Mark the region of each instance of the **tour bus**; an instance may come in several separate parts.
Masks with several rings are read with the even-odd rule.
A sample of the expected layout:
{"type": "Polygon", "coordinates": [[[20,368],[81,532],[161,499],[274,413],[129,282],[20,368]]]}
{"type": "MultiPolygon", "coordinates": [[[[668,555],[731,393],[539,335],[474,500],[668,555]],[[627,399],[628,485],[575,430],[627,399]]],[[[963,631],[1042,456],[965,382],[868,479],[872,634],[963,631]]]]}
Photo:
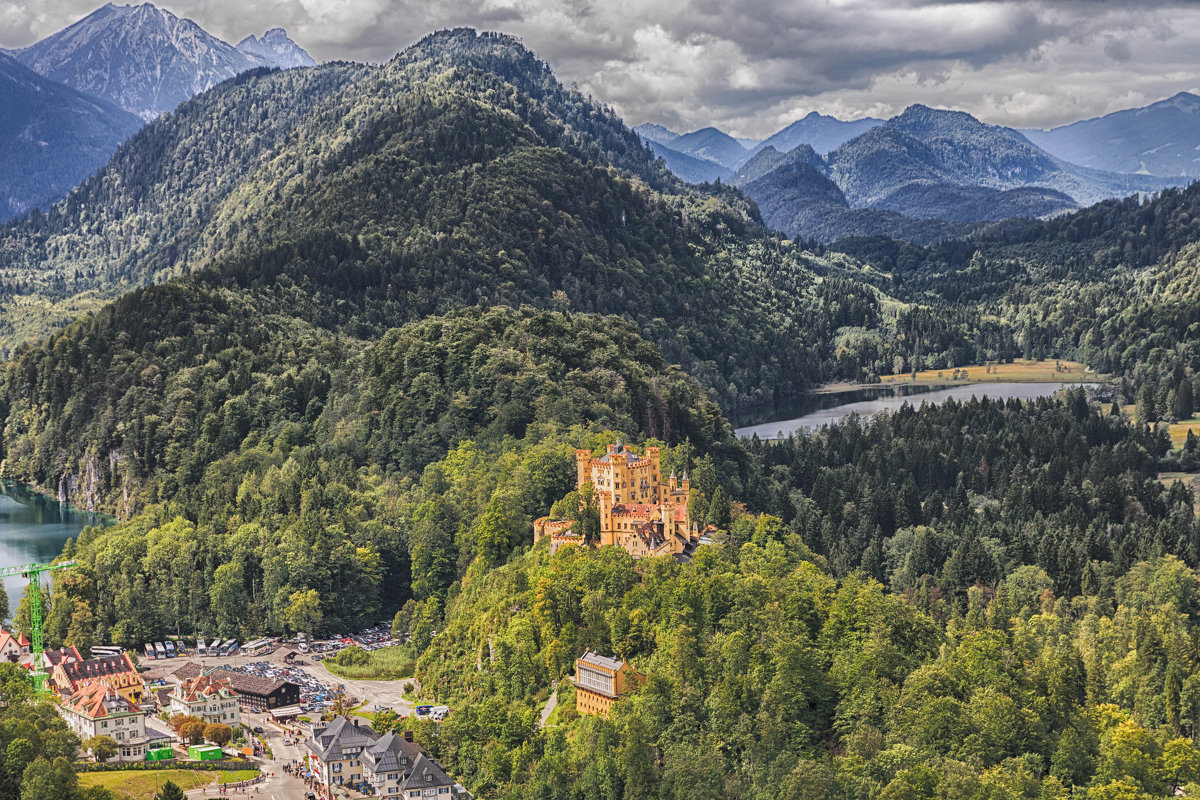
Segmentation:
{"type": "Polygon", "coordinates": [[[170,639],[165,642],[165,646],[166,654],[167,658],[174,658],[176,654],[175,645],[170,639]]]}
{"type": "Polygon", "coordinates": [[[152,643],[145,643],[144,648],[145,654],[148,659],[152,660],[156,659],[155,649],[152,643]]]}
{"type": "Polygon", "coordinates": [[[220,648],[223,640],[215,639],[208,645],[208,655],[214,657],[220,655],[220,648]]]}
{"type": "Polygon", "coordinates": [[[178,656],[182,658],[186,656],[186,648],[185,643],[181,640],[176,640],[175,644],[176,646],[176,652],[178,656]]]}
{"type": "Polygon", "coordinates": [[[234,655],[239,651],[239,646],[237,640],[230,640],[228,644],[229,644],[229,655],[234,655]]]}
{"type": "Polygon", "coordinates": [[[207,644],[205,640],[201,638],[197,639],[197,652],[198,656],[203,657],[208,656],[208,648],[207,644]]]}
{"type": "Polygon", "coordinates": [[[167,658],[167,652],[162,642],[155,642],[154,646],[156,658],[161,659],[167,658]]]}
{"type": "Polygon", "coordinates": [[[98,645],[91,648],[92,657],[95,658],[110,656],[120,656],[124,651],[123,647],[116,646],[108,646],[98,645]]]}
{"type": "Polygon", "coordinates": [[[236,642],[231,639],[223,642],[220,646],[219,651],[219,655],[224,656],[229,656],[232,652],[232,648],[235,643],[236,642]]]}

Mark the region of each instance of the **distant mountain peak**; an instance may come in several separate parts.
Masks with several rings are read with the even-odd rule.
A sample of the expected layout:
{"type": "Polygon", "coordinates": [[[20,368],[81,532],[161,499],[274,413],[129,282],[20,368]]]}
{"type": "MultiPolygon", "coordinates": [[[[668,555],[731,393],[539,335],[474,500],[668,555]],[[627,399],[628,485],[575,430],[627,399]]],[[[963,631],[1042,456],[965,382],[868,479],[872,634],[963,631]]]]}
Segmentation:
{"type": "Polygon", "coordinates": [[[112,103],[147,120],[174,109],[180,103],[222,81],[253,68],[263,66],[294,66],[314,64],[311,58],[278,28],[244,43],[248,46],[242,50],[211,35],[195,22],[149,3],[137,5],[118,5],[109,3],[60,31],[12,54],[21,62],[43,76],[112,103]]]}
{"type": "Polygon", "coordinates": [[[656,142],[660,144],[668,144],[675,139],[679,138],[680,134],[662,125],[654,123],[644,123],[633,128],[634,132],[638,134],[642,139],[656,142]]]}
{"type": "Polygon", "coordinates": [[[317,63],[307,52],[293,41],[282,27],[268,29],[261,37],[256,37],[252,34],[246,37],[236,46],[239,51],[260,59],[267,65],[285,68],[296,67],[313,66],[317,63]]]}

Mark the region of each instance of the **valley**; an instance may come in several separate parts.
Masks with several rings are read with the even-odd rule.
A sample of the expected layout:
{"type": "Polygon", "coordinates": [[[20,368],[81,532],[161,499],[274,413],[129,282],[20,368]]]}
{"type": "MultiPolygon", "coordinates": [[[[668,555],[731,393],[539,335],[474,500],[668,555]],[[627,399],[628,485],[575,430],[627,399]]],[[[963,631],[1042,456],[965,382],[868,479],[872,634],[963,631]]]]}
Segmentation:
{"type": "MultiPolygon", "coordinates": [[[[254,754],[230,767],[290,770],[260,789],[292,794],[474,797],[863,800],[1154,800],[1200,793],[1200,519],[1196,513],[1200,417],[1200,190],[1183,170],[1129,171],[1112,126],[1150,137],[1157,125],[1105,117],[1042,136],[912,101],[893,116],[800,114],[764,139],[627,121],[513,35],[458,28],[429,33],[385,59],[315,61],[277,27],[229,44],[163,9],[112,6],[16,52],[75,91],[100,91],[63,51],[113,59],[113,35],[162,34],[210,52],[209,67],[152,87],[127,70],[104,102],[147,120],[69,190],[0,224],[0,476],[57,496],[24,499],[57,538],[9,557],[54,564],[42,590],[14,595],[0,643],[1,800],[103,800],[167,790],[128,778],[165,748],[189,778],[235,736],[254,754]],[[213,639],[254,653],[194,657],[250,672],[170,678],[164,662],[125,655],[213,639]],[[330,684],[302,702],[282,659],[330,684]],[[369,631],[325,667],[313,649],[369,631]],[[45,661],[47,694],[35,695],[30,673],[45,661]]],[[[1145,113],[1184,128],[1194,108],[1181,94],[1145,113]]]]}

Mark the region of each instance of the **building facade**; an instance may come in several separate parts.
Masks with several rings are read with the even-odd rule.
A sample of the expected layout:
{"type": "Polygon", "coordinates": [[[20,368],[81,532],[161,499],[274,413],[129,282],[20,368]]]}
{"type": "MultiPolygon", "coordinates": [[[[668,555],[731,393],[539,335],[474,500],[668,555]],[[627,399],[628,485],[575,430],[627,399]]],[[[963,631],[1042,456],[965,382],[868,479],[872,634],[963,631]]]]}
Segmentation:
{"type": "Polygon", "coordinates": [[[206,724],[219,723],[234,726],[240,723],[239,695],[233,690],[229,679],[208,674],[203,674],[195,678],[186,679],[173,689],[168,696],[170,714],[180,714],[196,716],[206,724]]]}
{"type": "Polygon", "coordinates": [[[382,797],[399,797],[402,783],[423,753],[422,749],[412,741],[411,733],[407,735],[390,732],[380,737],[363,751],[361,759],[363,770],[363,780],[375,795],[382,797]]]}
{"type": "Polygon", "coordinates": [[[305,743],[305,763],[308,769],[317,775],[324,798],[331,799],[338,786],[382,797],[407,798],[434,798],[438,800],[469,800],[469,795],[449,778],[442,767],[412,740],[411,733],[390,733],[380,736],[364,723],[339,716],[323,727],[314,728],[312,738],[305,743]]]}
{"type": "Polygon", "coordinates": [[[116,761],[144,761],[148,740],[145,721],[146,712],[104,681],[96,680],[78,687],[72,694],[60,696],[57,708],[73,732],[83,740],[96,736],[109,736],[117,743],[116,761]]]}
{"type": "Polygon", "coordinates": [[[642,677],[628,662],[599,655],[588,650],[576,662],[576,674],[572,681],[576,689],[576,708],[578,713],[607,717],[613,705],[619,698],[641,684],[642,677]]]}
{"type": "Polygon", "coordinates": [[[325,791],[327,797],[332,797],[332,790],[338,786],[357,788],[364,785],[362,759],[363,751],[378,739],[372,728],[356,719],[352,721],[342,716],[338,716],[323,728],[314,728],[312,737],[306,744],[306,756],[309,767],[316,774],[325,791]]]}
{"type": "MultiPolygon", "coordinates": [[[[667,555],[682,559],[690,558],[700,537],[691,524],[688,511],[689,481],[686,473],[680,481],[673,473],[665,482],[661,476],[660,447],[647,447],[640,456],[627,446],[617,443],[608,445],[603,456],[593,457],[590,450],[576,450],[577,488],[582,489],[589,484],[594,488],[600,517],[599,546],[620,546],[636,558],[667,555]]],[[[583,539],[570,530],[571,521],[542,518],[534,523],[534,541],[550,536],[552,552],[567,544],[581,544],[583,539]]]]}
{"type": "Polygon", "coordinates": [[[292,681],[275,679],[222,668],[207,670],[195,662],[188,662],[175,671],[171,679],[180,682],[205,674],[228,681],[231,689],[237,694],[240,704],[258,711],[265,711],[297,705],[300,701],[300,686],[292,681]]]}
{"type": "Polygon", "coordinates": [[[30,653],[30,644],[24,633],[14,633],[0,628],[0,658],[15,662],[30,653]]]}

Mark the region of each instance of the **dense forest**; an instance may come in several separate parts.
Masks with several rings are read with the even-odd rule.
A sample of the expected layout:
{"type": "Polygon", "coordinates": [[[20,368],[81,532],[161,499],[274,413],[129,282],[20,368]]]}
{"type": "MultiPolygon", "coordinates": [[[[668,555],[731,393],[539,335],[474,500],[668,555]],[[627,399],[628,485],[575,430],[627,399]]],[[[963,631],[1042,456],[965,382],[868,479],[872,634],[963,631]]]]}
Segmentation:
{"type": "MultiPolygon", "coordinates": [[[[63,551],[80,566],[55,575],[45,631],[50,645],[332,632],[395,619],[426,689],[457,708],[446,724],[417,734],[478,797],[598,798],[1151,798],[1200,780],[1196,724],[1200,717],[1200,532],[1193,491],[1160,474],[1200,469],[1200,442],[1173,447],[1162,420],[1191,418],[1200,388],[1194,187],[1037,223],[1003,224],[927,248],[870,238],[817,249],[772,233],[747,197],[727,186],[681,186],[610,110],[559,84],[546,66],[511,38],[456,30],[432,36],[385,64],[253,72],[221,85],[147,127],[65,202],[0,229],[0,267],[9,359],[0,378],[2,473],[119,517],[116,525],[87,529],[63,551]],[[1035,402],[956,401],[842,423],[777,442],[737,441],[726,418],[822,383],[1022,357],[1074,357],[1113,377],[1110,399],[1078,390],[1035,402]],[[622,551],[532,546],[532,520],[552,510],[587,513],[574,491],[574,450],[617,442],[663,447],[666,468],[690,474],[692,519],[717,531],[691,561],[633,560],[622,551]],[[585,647],[634,661],[648,681],[607,720],[575,717],[569,673],[585,647]],[[562,714],[544,730],[534,720],[556,681],[562,714]]],[[[79,794],[57,758],[72,744],[38,705],[0,697],[0,784],[13,791],[39,785],[70,799],[79,794]],[[17,747],[20,730],[44,732],[17,747]]]]}

